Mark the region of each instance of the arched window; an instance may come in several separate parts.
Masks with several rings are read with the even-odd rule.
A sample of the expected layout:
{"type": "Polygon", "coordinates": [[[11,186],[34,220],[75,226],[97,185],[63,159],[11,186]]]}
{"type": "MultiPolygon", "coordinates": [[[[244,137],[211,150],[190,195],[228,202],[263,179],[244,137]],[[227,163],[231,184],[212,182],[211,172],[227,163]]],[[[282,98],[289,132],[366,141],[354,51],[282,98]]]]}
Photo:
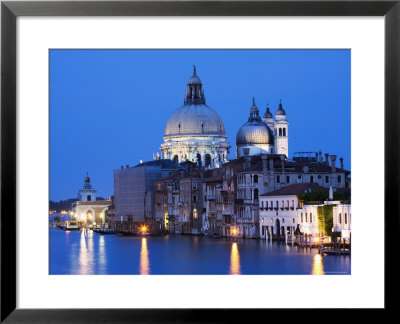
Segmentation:
{"type": "Polygon", "coordinates": [[[210,154],[206,154],[205,157],[205,166],[208,167],[211,165],[211,158],[210,154]]]}
{"type": "Polygon", "coordinates": [[[339,212],[339,224],[343,223],[342,222],[341,212],[340,214],[339,212]]]}
{"type": "Polygon", "coordinates": [[[279,128],[279,136],[282,136],[282,128],[279,128]]]}
{"type": "Polygon", "coordinates": [[[198,153],[196,156],[197,158],[197,162],[200,167],[202,164],[201,158],[201,154],[198,153]]]}
{"type": "Polygon", "coordinates": [[[347,213],[345,213],[345,223],[346,225],[348,221],[347,218],[347,213]]]}
{"type": "Polygon", "coordinates": [[[88,195],[87,197],[87,201],[91,201],[91,195],[88,195]]]}
{"type": "Polygon", "coordinates": [[[181,124],[178,124],[179,131],[179,135],[181,132],[181,124]]]}
{"type": "Polygon", "coordinates": [[[258,183],[258,175],[254,175],[253,180],[254,183],[258,183]]]}
{"type": "Polygon", "coordinates": [[[193,218],[196,219],[197,219],[198,215],[197,217],[197,211],[195,208],[193,211],[193,218]]]}
{"type": "Polygon", "coordinates": [[[312,213],[310,213],[310,222],[312,222],[312,213]]]}
{"type": "Polygon", "coordinates": [[[283,136],[286,136],[286,128],[283,128],[283,136]]]}
{"type": "Polygon", "coordinates": [[[202,131],[203,134],[204,132],[204,125],[205,124],[201,123],[202,131]]]}
{"type": "Polygon", "coordinates": [[[303,213],[301,213],[301,222],[303,222],[303,213]]]}
{"type": "Polygon", "coordinates": [[[258,199],[258,190],[256,187],[254,190],[254,199],[258,199]]]}

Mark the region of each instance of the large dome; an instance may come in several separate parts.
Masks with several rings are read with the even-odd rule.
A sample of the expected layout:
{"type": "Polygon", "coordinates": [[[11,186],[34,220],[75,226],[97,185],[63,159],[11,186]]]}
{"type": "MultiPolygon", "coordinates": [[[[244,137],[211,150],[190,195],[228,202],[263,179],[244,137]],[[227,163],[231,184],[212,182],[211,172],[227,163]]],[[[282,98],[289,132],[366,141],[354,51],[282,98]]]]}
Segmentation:
{"type": "Polygon", "coordinates": [[[165,136],[184,135],[221,135],[225,136],[225,130],[223,122],[215,111],[210,107],[204,104],[192,104],[188,105],[184,105],[173,112],[167,123],[164,134],[165,136]]]}
{"type": "Polygon", "coordinates": [[[272,132],[268,126],[263,122],[259,116],[259,111],[257,107],[253,97],[253,102],[250,111],[250,115],[248,120],[239,130],[236,136],[236,145],[261,144],[274,144],[274,140],[272,132]]]}

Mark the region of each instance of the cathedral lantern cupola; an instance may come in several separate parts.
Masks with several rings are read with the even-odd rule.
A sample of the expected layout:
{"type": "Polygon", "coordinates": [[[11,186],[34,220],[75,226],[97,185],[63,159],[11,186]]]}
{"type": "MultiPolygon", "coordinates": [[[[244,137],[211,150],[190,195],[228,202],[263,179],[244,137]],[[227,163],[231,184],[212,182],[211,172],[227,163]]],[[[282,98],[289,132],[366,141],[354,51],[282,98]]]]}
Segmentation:
{"type": "Polygon", "coordinates": [[[204,93],[202,88],[202,84],[200,79],[197,75],[196,72],[196,68],[197,67],[193,66],[193,74],[191,78],[189,80],[187,85],[187,89],[185,94],[184,103],[185,105],[189,104],[205,104],[205,98],[204,93]]]}

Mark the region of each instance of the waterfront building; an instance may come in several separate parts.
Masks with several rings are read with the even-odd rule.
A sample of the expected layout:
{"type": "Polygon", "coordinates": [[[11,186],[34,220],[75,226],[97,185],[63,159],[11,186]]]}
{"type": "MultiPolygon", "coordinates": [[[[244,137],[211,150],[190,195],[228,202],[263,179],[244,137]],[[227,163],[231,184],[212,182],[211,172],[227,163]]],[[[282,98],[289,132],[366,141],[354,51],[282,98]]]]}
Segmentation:
{"type": "Polygon", "coordinates": [[[291,235],[295,234],[298,235],[309,235],[317,237],[326,232],[339,232],[342,237],[349,238],[351,230],[351,205],[337,201],[332,201],[328,200],[321,202],[317,201],[309,203],[298,199],[298,195],[302,193],[310,193],[313,191],[323,191],[327,192],[328,188],[323,187],[315,183],[303,183],[292,185],[267,193],[261,195],[259,204],[260,212],[260,238],[268,238],[272,235],[273,238],[284,238],[286,234],[291,235]],[[327,228],[325,224],[320,223],[321,219],[319,214],[324,206],[332,206],[332,228],[327,228]]]}
{"type": "Polygon", "coordinates": [[[103,225],[107,223],[108,213],[108,208],[111,204],[111,200],[97,200],[97,190],[93,188],[90,181],[90,177],[87,175],[84,179],[84,184],[83,188],[78,191],[78,198],[79,200],[72,204],[72,212],[71,212],[73,219],[80,221],[83,225],[103,225]]]}
{"type": "Polygon", "coordinates": [[[229,144],[226,140],[225,128],[223,123],[216,111],[207,105],[201,80],[196,73],[196,68],[194,67],[192,76],[187,83],[187,87],[184,98],[184,104],[172,113],[166,125],[164,135],[164,141],[161,145],[162,157],[164,159],[176,160],[178,162],[189,161],[208,168],[220,167],[224,163],[228,161],[229,148],[229,144]]]}
{"type": "Polygon", "coordinates": [[[114,171],[114,216],[111,222],[113,228],[117,230],[136,231],[144,224],[149,225],[148,229],[151,231],[161,230],[161,219],[155,219],[154,214],[154,182],[159,179],[168,175],[178,167],[173,161],[160,159],[141,163],[133,167],[128,165],[114,171]]]}
{"type": "Polygon", "coordinates": [[[250,156],[264,154],[282,154],[287,158],[289,157],[288,138],[288,128],[289,124],[286,118],[286,113],[281,103],[281,101],[275,114],[275,120],[268,106],[262,120],[259,115],[259,111],[254,98],[250,110],[250,114],[247,122],[241,126],[236,135],[236,157],[243,157],[245,148],[250,156]]]}
{"type": "Polygon", "coordinates": [[[204,180],[206,191],[205,189],[206,211],[206,215],[205,219],[207,223],[207,228],[206,230],[208,235],[216,235],[220,236],[223,235],[223,220],[222,213],[223,209],[222,196],[222,189],[223,178],[222,174],[217,174],[204,180]]]}

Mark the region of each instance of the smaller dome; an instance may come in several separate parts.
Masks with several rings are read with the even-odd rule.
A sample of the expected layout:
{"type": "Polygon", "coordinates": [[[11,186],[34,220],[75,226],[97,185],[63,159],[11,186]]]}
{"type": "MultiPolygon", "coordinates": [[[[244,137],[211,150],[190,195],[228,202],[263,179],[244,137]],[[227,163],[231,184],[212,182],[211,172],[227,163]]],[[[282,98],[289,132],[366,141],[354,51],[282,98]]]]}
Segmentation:
{"type": "Polygon", "coordinates": [[[271,131],[267,125],[263,122],[259,116],[259,112],[257,107],[255,103],[254,97],[250,111],[250,115],[247,122],[240,128],[236,136],[236,145],[267,144],[272,144],[273,146],[274,140],[273,135],[271,131]]]}
{"type": "Polygon", "coordinates": [[[201,81],[199,77],[197,76],[196,72],[196,68],[197,67],[193,66],[193,73],[192,77],[188,80],[188,84],[190,85],[197,84],[201,84],[201,81]]]}
{"type": "Polygon", "coordinates": [[[265,114],[263,116],[264,119],[272,119],[273,117],[272,113],[270,111],[269,107],[267,106],[265,114]]]}
{"type": "Polygon", "coordinates": [[[274,144],[273,135],[269,128],[261,121],[248,121],[240,128],[236,136],[236,145],[267,144],[274,144]]]}
{"type": "Polygon", "coordinates": [[[278,115],[283,116],[281,115],[286,115],[286,113],[284,109],[283,108],[281,101],[280,102],[278,109],[275,114],[276,115],[278,115]]]}

